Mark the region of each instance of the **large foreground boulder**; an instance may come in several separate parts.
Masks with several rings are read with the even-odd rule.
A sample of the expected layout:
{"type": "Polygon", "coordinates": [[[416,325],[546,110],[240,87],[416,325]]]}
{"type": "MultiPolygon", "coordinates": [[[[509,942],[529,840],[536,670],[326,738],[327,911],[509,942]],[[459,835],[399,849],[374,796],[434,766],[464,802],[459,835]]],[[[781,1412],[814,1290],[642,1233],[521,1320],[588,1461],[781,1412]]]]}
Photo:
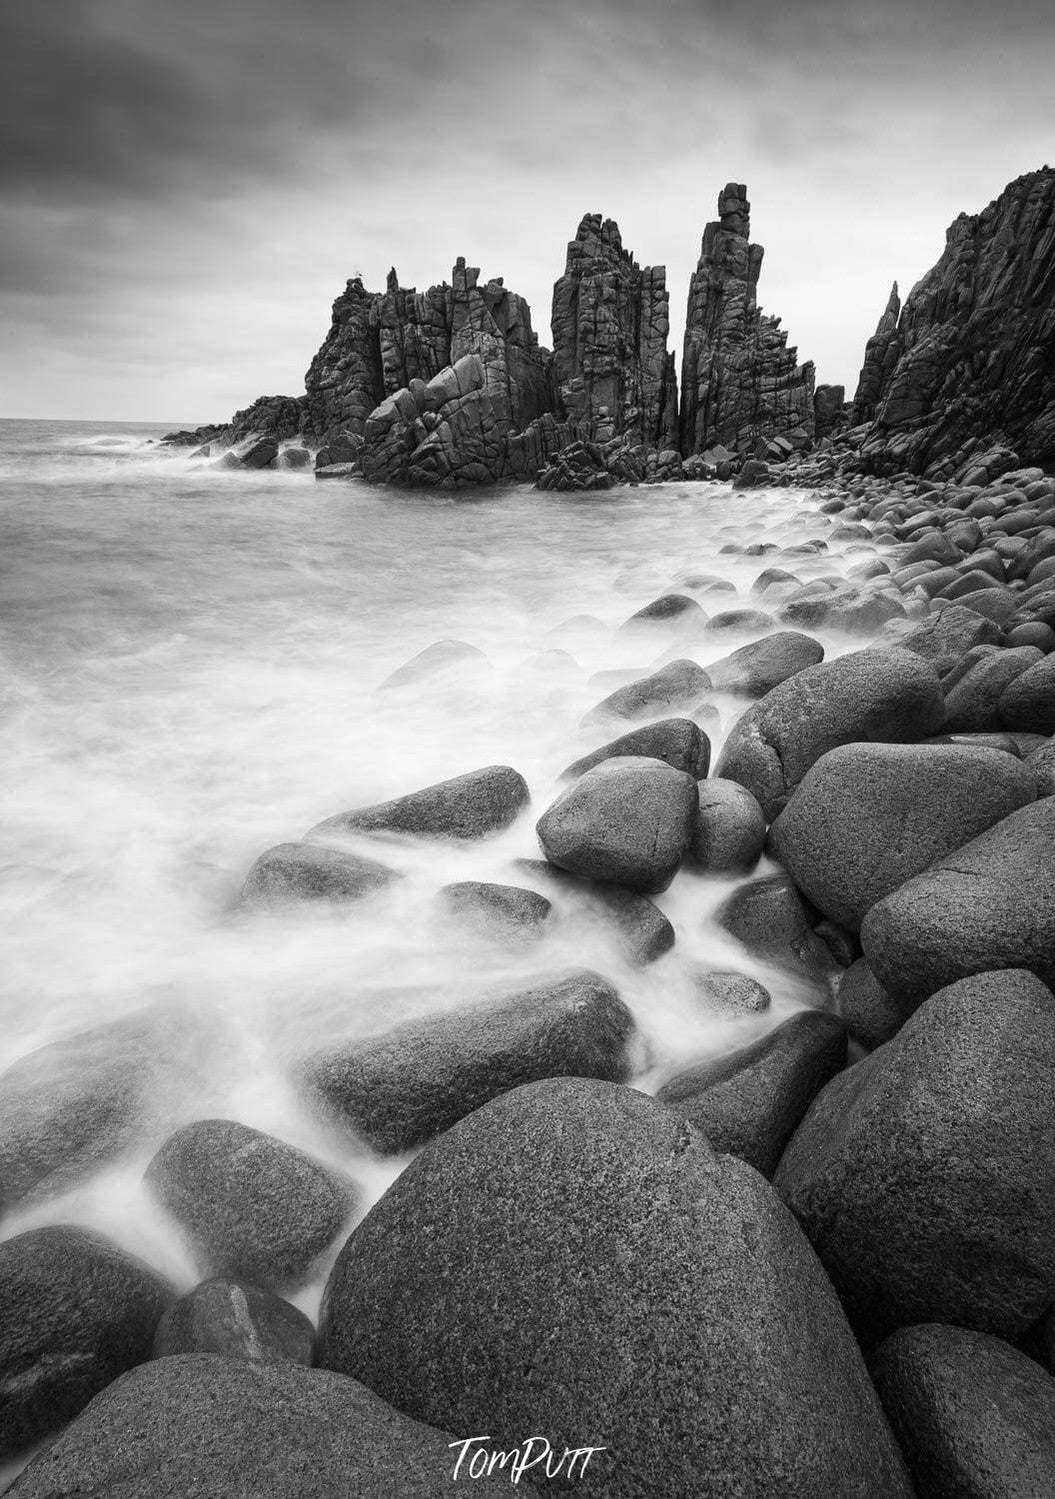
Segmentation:
{"type": "Polygon", "coordinates": [[[381,1153],[405,1152],[441,1132],[490,1099],[523,1084],[552,1076],[582,1076],[618,1081],[629,1076],[628,1044],[634,1032],[634,1020],[612,986],[596,974],[583,970],[494,1001],[409,1022],[379,1036],[340,1045],[310,1059],[303,1069],[305,1084],[324,1109],[381,1153]]]}
{"type": "Polygon", "coordinates": [[[703,1135],[656,1101],[615,1084],[551,1079],[507,1094],[469,1116],[416,1157],[348,1240],[327,1283],[320,1326],[320,1363],[367,1384],[407,1414],[464,1434],[487,1433],[502,1448],[540,1432],[556,1448],[602,1446],[574,1488],[585,1496],[772,1494],[906,1495],[903,1466],[834,1293],[800,1232],[763,1179],[741,1162],[714,1154],[703,1135]]]}
{"type": "Polygon", "coordinates": [[[798,887],[825,916],[856,932],[871,906],[936,861],[1035,799],[1035,778],[1019,760],[998,750],[955,744],[902,745],[853,743],[832,749],[812,766],[773,825],[770,836],[774,854],[786,867],[798,887]]]}
{"type": "Polygon", "coordinates": [[[527,784],[518,772],[507,766],[490,766],[447,780],[393,800],[330,817],[311,829],[308,838],[360,833],[391,833],[471,841],[502,830],[511,825],[530,800],[527,784]]]}
{"type": "Polygon", "coordinates": [[[714,1150],[739,1157],[770,1178],[787,1143],[818,1091],[847,1063],[846,1027],[837,1016],[812,1008],[797,1013],[750,1046],[688,1068],[663,1084],[656,1096],[705,1133],[714,1150]]]}
{"type": "Polygon", "coordinates": [[[908,1011],[928,995],[962,977],[999,968],[1030,968],[1050,983],[1055,980],[1055,798],[1043,798],[1015,812],[906,883],[872,907],[861,927],[862,948],[879,981],[908,1011]]]}
{"type": "MultiPolygon", "coordinates": [[[[131,1372],[98,1397],[57,1442],[35,1457],[9,1492],[21,1499],[46,1499],[91,1494],[126,1499],[187,1499],[191,1495],[222,1499],[350,1499],[431,1499],[447,1490],[453,1471],[452,1435],[410,1420],[353,1380],[291,1364],[265,1365],[201,1354],[162,1359],[131,1372]]],[[[474,1481],[470,1492],[494,1496],[511,1492],[508,1471],[474,1481]]]]}
{"type": "Polygon", "coordinates": [[[1008,1499],[1055,1494],[1055,1381],[1025,1354],[986,1334],[935,1323],[902,1328],[881,1345],[871,1362],[872,1376],[908,1463],[919,1494],[940,1499],[1008,1499]]]}
{"type": "Polygon", "coordinates": [[[795,631],[780,631],[745,646],[706,666],[705,670],[713,688],[739,696],[758,698],[806,668],[821,663],[824,658],[824,647],[811,636],[795,631]]]}
{"type": "Polygon", "coordinates": [[[773,821],[813,764],[829,751],[847,742],[914,742],[939,732],[944,715],[944,700],[936,672],[922,658],[906,651],[867,649],[801,671],[751,706],[733,727],[716,767],[716,775],[742,783],[757,798],[768,820],[773,821]]]}
{"type": "Polygon", "coordinates": [[[52,1226],[31,1230],[0,1244],[0,1459],[7,1459],[45,1437],[76,1415],[99,1391],[131,1367],[149,1358],[156,1324],[175,1292],[151,1269],[103,1237],[73,1227],[52,1226]]]}
{"type": "Polygon", "coordinates": [[[832,1080],[816,1099],[782,1158],[774,1183],[805,1229],[861,1335],[871,1341],[912,1322],[938,1320],[1014,1338],[1025,1332],[1051,1302],[1055,1276],[1055,1121],[1048,1090],[1038,1084],[1055,1070],[1055,996],[1032,974],[1010,970],[966,979],[932,996],[890,1041],[832,1080]]]}
{"type": "Polygon", "coordinates": [[[206,1273],[246,1280],[270,1290],[295,1286],[306,1278],[316,1260],[333,1241],[355,1203],[353,1186],[305,1153],[269,1135],[229,1119],[209,1119],[185,1125],[168,1138],[152,1159],[145,1179],[161,1204],[180,1224],[201,1267],[206,1273]]]}
{"type": "Polygon", "coordinates": [[[537,823],[537,834],[547,860],[573,873],[647,893],[662,891],[670,884],[689,845],[699,797],[696,778],[659,760],[642,757],[627,757],[604,762],[569,785],[537,823]]]}

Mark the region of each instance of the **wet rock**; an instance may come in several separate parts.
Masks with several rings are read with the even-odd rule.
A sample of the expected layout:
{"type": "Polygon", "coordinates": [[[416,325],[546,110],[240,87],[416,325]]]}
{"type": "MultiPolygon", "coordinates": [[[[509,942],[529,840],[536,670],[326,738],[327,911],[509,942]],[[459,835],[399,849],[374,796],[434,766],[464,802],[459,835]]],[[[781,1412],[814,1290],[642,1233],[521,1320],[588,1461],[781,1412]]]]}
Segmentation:
{"type": "Polygon", "coordinates": [[[704,627],[704,633],[708,635],[726,631],[752,631],[768,629],[775,624],[773,616],[765,611],[748,608],[741,608],[720,612],[712,616],[704,627]]]}
{"type": "Polygon", "coordinates": [[[824,657],[824,650],[820,643],[808,635],[793,631],[782,631],[747,645],[705,668],[713,688],[738,695],[755,698],[764,696],[775,687],[807,667],[820,663],[824,657]]]}
{"type": "Polygon", "coordinates": [[[966,976],[999,968],[1031,968],[1047,981],[1055,980],[1055,801],[1046,797],[1017,811],[928,868],[872,907],[862,925],[862,948],[880,982],[907,1011],[936,990],[966,976]]]}
{"type": "Polygon", "coordinates": [[[632,719],[653,716],[659,713],[690,708],[710,689],[710,678],[696,662],[686,659],[679,659],[646,676],[619,688],[594,707],[583,721],[585,725],[600,720],[618,718],[632,719]]]}
{"type": "Polygon", "coordinates": [[[632,615],[620,628],[620,633],[631,633],[648,630],[660,625],[676,627],[678,633],[704,626],[708,617],[695,600],[685,595],[669,594],[656,599],[632,615]]]}
{"type": "Polygon", "coordinates": [[[1055,1062],[1055,999],[1030,973],[1014,971],[981,974],[943,989],[923,1005],[891,1040],[827,1085],[812,1106],[782,1157],[774,1182],[811,1239],[860,1335],[870,1341],[913,1322],[945,1321],[1014,1338],[1025,1331],[1050,1302],[1055,1266],[1055,1117],[1034,1079],[1048,1075],[1055,1062]]]}
{"type": "Polygon", "coordinates": [[[1036,798],[1033,778],[1020,761],[1000,751],[957,744],[894,745],[854,743],[833,748],[812,766],[774,823],[770,835],[773,852],[817,910],[855,932],[872,906],[915,875],[1036,798]]]}
{"type": "Polygon", "coordinates": [[[272,465],[278,454],[278,443],[271,438],[264,438],[254,443],[243,453],[239,455],[241,467],[253,470],[263,469],[272,465]]]}
{"type": "Polygon", "coordinates": [[[900,1329],[881,1345],[870,1362],[872,1376],[920,1494],[959,1499],[991,1499],[995,1496],[1040,1495],[1055,1492],[1055,1381],[1023,1353],[984,1333],[932,1323],[900,1329]]]}
{"type": "Polygon", "coordinates": [[[674,877],[691,840],[693,821],[699,804],[696,779],[660,761],[641,757],[628,757],[603,762],[567,787],[539,820],[536,829],[544,855],[551,862],[576,874],[621,885],[646,894],[664,890],[674,877]]]}
{"type": "Polygon", "coordinates": [[[726,1016],[739,1016],[766,1013],[771,1007],[771,997],[769,991],[756,980],[744,974],[733,971],[702,970],[696,977],[695,984],[696,992],[703,1000],[709,1009],[718,1011],[726,1016]]]}
{"type": "Polygon", "coordinates": [[[717,1152],[735,1155],[770,1178],[787,1143],[818,1091],[847,1064],[846,1028],[837,1016],[818,1010],[802,1010],[749,1046],[682,1071],[661,1087],[656,1096],[703,1132],[717,1152]]]}
{"type": "Polygon", "coordinates": [[[867,1051],[871,1051],[892,1038],[902,1026],[905,1018],[901,1008],[881,986],[865,959],[860,958],[849,965],[839,981],[838,994],[838,1010],[852,1039],[867,1051]]]}
{"type": "Polygon", "coordinates": [[[603,1445],[574,1487],[585,1497],[708,1492],[908,1494],[900,1460],[835,1297],[797,1228],[760,1177],[738,1160],[715,1156],[704,1137],[657,1102],[622,1086],[555,1078],[506,1094],[468,1117],[416,1157],[344,1245],[323,1300],[320,1362],[362,1381],[410,1415],[465,1432],[487,1432],[500,1448],[521,1442],[523,1431],[544,1432],[556,1448],[603,1445]]]}
{"type": "Polygon", "coordinates": [[[933,668],[914,653],[897,649],[867,649],[801,671],[751,706],[732,728],[716,767],[716,776],[739,782],[755,795],[769,821],[776,817],[811,766],[832,748],[854,741],[913,742],[938,732],[945,711],[942,690],[933,668]]]}
{"type": "Polygon", "coordinates": [[[529,802],[530,796],[524,777],[508,766],[488,766],[389,801],[334,816],[311,828],[308,838],[364,832],[398,833],[415,836],[473,840],[508,828],[529,802]]]}
{"type": "Polygon", "coordinates": [[[761,808],[751,793],[734,781],[711,777],[699,784],[699,808],[695,818],[689,852],[690,859],[705,873],[717,875],[748,874],[756,866],[763,850],[766,834],[766,820],[761,808]]]}
{"type": "Polygon", "coordinates": [[[76,1415],[97,1393],[132,1366],[149,1358],[156,1324],[174,1292],[156,1273],[107,1239],[71,1226],[51,1226],[32,1230],[0,1243],[0,1458],[8,1458],[41,1440],[76,1415]]]}
{"type": "Polygon", "coordinates": [[[1008,646],[1015,647],[1031,645],[1036,647],[1045,653],[1049,653],[1055,650],[1055,631],[1049,625],[1035,622],[1015,625],[1006,634],[1004,643],[1008,646]]]}
{"type": "Polygon", "coordinates": [[[413,1020],[379,1036],[338,1046],[309,1060],[302,1072],[309,1091],[324,1109],[383,1155],[410,1150],[444,1131],[488,1101],[523,1084],[554,1076],[582,1076],[620,1082],[629,1075],[628,1045],[634,1032],[633,1018],[613,987],[597,974],[580,969],[564,977],[469,1008],[413,1020]]]}
{"type": "Polygon", "coordinates": [[[551,903],[536,892],[517,887],[478,881],[464,881],[446,885],[438,892],[437,903],[442,913],[486,939],[505,942],[532,941],[543,935],[552,913],[551,903]]]}
{"type": "Polygon", "coordinates": [[[706,777],[709,768],[711,749],[709,738],[690,718],[670,718],[629,732],[574,762],[562,774],[561,779],[577,778],[608,759],[624,756],[644,757],[661,760],[673,768],[687,773],[700,780],[706,777]]]}
{"type": "Polygon", "coordinates": [[[314,1349],[314,1327],[308,1318],[290,1303],[254,1285],[216,1278],[201,1282],[167,1309],[159,1321],[153,1340],[153,1358],[190,1354],[211,1354],[269,1364],[287,1362],[311,1366],[314,1349]]]}
{"type": "Polygon", "coordinates": [[[394,671],[380,683],[379,691],[411,687],[429,679],[446,678],[463,670],[474,671],[489,665],[487,655],[478,648],[460,640],[448,639],[433,643],[394,671]]]}
{"type": "Polygon", "coordinates": [[[1055,795],[1055,738],[1046,741],[1038,748],[1030,753],[1026,760],[1027,767],[1033,775],[1038,797],[1049,797],[1055,795]]]}
{"type": "Polygon", "coordinates": [[[998,731],[1002,726],[998,705],[1006,688],[1044,656],[1035,647],[1026,646],[1017,648],[978,648],[980,654],[968,653],[962,673],[956,670],[943,684],[946,696],[945,728],[947,732],[971,732],[998,731]]]}
{"type": "Polygon", "coordinates": [[[647,966],[675,946],[675,932],[667,917],[647,897],[618,886],[582,878],[543,860],[519,859],[514,865],[521,876],[541,883],[556,895],[572,895],[598,913],[604,924],[613,929],[625,960],[636,966],[647,966]]]}
{"type": "Polygon", "coordinates": [[[208,1274],[248,1281],[265,1289],[279,1290],[301,1284],[340,1230],[356,1202],[353,1186],[305,1153],[273,1137],[229,1119],[209,1119],[182,1126],[161,1146],[148,1167],[145,1180],[157,1199],[180,1226],[201,1268],[208,1274]]]}
{"type": "Polygon", "coordinates": [[[259,857],[246,876],[239,898],[241,907],[268,909],[299,902],[351,903],[387,887],[401,877],[396,872],[377,861],[345,851],[306,843],[285,843],[272,848],[259,857]]]}
{"type": "Polygon", "coordinates": [[[1055,654],[1043,658],[1015,677],[1004,690],[999,700],[999,714],[1004,724],[1010,728],[1049,735],[1055,733],[1055,654]]]}
{"type": "Polygon", "coordinates": [[[909,632],[898,637],[898,647],[911,651],[931,662],[939,675],[943,675],[955,666],[962,656],[978,645],[999,643],[1002,633],[1001,628],[995,622],[960,605],[954,604],[928,615],[909,632]]]}
{"type": "Polygon", "coordinates": [[[808,914],[794,886],[783,874],[751,881],[738,887],[719,907],[714,917],[717,924],[746,947],[756,958],[788,970],[819,984],[828,984],[839,969],[825,943],[813,932],[808,914]]]}
{"type": "MultiPolygon", "coordinates": [[[[346,1499],[431,1499],[448,1488],[453,1469],[450,1433],[434,1430],[401,1414],[354,1380],[292,1364],[263,1364],[204,1355],[160,1359],[131,1372],[102,1394],[54,1444],[34,1458],[10,1492],[20,1499],[49,1499],[77,1493],[157,1499],[188,1499],[189,1495],[260,1496],[276,1499],[346,1499]]],[[[496,1496],[510,1489],[509,1472],[474,1480],[472,1492],[496,1496]]]]}

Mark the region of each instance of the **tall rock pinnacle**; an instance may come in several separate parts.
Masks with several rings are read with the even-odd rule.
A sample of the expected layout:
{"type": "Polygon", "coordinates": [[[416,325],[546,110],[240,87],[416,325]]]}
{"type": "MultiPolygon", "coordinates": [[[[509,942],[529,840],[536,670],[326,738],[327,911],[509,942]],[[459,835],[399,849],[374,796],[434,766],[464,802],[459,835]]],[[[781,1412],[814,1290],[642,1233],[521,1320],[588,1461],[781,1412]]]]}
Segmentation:
{"type": "Polygon", "coordinates": [[[750,207],[743,183],[727,185],[718,200],[719,219],[706,225],[697,267],[690,281],[683,360],[680,432],[682,454],[689,455],[720,444],[736,452],[748,452],[762,439],[786,435],[798,429],[809,438],[814,432],[814,370],[812,362],[799,366],[795,348],[787,348],[787,336],[777,318],[763,315],[757,307],[756,292],[763,255],[762,246],[750,244],[750,207]]]}

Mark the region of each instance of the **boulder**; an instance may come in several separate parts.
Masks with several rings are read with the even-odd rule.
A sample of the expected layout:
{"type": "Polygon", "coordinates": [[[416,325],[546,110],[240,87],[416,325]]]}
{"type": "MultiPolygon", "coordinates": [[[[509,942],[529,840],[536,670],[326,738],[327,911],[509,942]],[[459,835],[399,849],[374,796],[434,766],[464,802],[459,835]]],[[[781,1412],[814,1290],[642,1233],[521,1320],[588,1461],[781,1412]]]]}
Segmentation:
{"type": "Polygon", "coordinates": [[[509,827],[531,800],[527,785],[520,773],[507,766],[490,766],[447,780],[390,801],[334,816],[313,827],[306,836],[313,838],[359,833],[392,833],[473,841],[509,827]]]}
{"type": "Polygon", "coordinates": [[[840,970],[824,941],[813,932],[809,916],[793,884],[783,874],[754,880],[739,886],[722,902],[714,916],[715,923],[743,944],[754,957],[819,984],[828,985],[840,970]]]}
{"type": "Polygon", "coordinates": [[[457,673],[477,671],[489,665],[488,658],[482,650],[466,642],[455,639],[445,639],[433,643],[394,671],[379,684],[379,691],[409,688],[430,680],[448,680],[457,673]]]}
{"type": "Polygon", "coordinates": [[[904,650],[909,650],[931,662],[939,675],[944,675],[970,650],[978,645],[999,643],[1002,633],[1000,626],[993,621],[959,604],[952,604],[926,616],[912,630],[898,637],[898,646],[904,650]]]}
{"type": "Polygon", "coordinates": [[[320,1326],[320,1363],[371,1387],[407,1414],[463,1433],[486,1433],[501,1448],[542,1432],[557,1451],[585,1443],[601,1448],[573,1487],[584,1496],[737,1493],[909,1494],[901,1462],[836,1299],[807,1244],[766,1183],[744,1163],[714,1154],[704,1137],[667,1108],[625,1087],[577,1079],[550,1079],[502,1096],[463,1120],[414,1159],[346,1243],[327,1282],[320,1326]]]}
{"type": "Polygon", "coordinates": [[[898,649],[866,649],[801,671],[747,709],[730,733],[716,767],[716,775],[739,782],[755,795],[769,821],[776,817],[812,765],[829,750],[850,742],[914,742],[939,731],[945,709],[941,686],[932,667],[915,654],[898,649]]]}
{"type": "Polygon", "coordinates": [[[305,843],[285,843],[268,850],[256,860],[246,877],[239,896],[239,904],[246,909],[271,909],[301,902],[326,902],[342,904],[356,901],[385,888],[401,876],[380,862],[342,850],[305,843]]]}
{"type": "Polygon", "coordinates": [[[873,1379],[911,1471],[918,1493],[940,1499],[986,1499],[1055,1493],[1055,1381],[1024,1354],[988,1334],[933,1323],[900,1328],[877,1349],[870,1363],[873,1379]]]}
{"type": "Polygon", "coordinates": [[[1024,1333],[1049,1304],[1055,1279],[1055,1116],[1038,1081],[1055,1068],[1055,997],[1034,975],[1018,970],[977,975],[942,990],[925,1003],[892,1039],[831,1081],[816,1099],[782,1157],[774,1182],[806,1230],[862,1338],[873,1341],[914,1322],[938,1320],[1014,1338],[1024,1333]]]}
{"type": "Polygon", "coordinates": [[[866,1051],[871,1051],[892,1038],[905,1022],[902,1009],[881,986],[865,959],[859,958],[847,967],[840,980],[837,993],[838,1009],[851,1038],[866,1051]]]}
{"type": "Polygon", "coordinates": [[[999,700],[998,708],[1000,719],[1009,728],[1050,735],[1055,733],[1055,654],[1045,656],[1013,679],[1005,688],[999,700]]]}
{"type": "Polygon", "coordinates": [[[620,628],[621,632],[633,632],[652,629],[657,626],[674,626],[679,633],[702,626],[706,623],[707,615],[696,601],[687,595],[668,594],[654,600],[628,618],[620,628]]]}
{"type": "Polygon", "coordinates": [[[954,744],[853,744],[833,748],[811,767],[772,826],[771,848],[801,891],[826,916],[855,932],[872,906],[915,875],[1035,798],[1034,779],[1020,760],[997,750],[954,744]]]}
{"type": "Polygon", "coordinates": [[[440,913],[465,929],[486,940],[511,943],[537,940],[543,936],[552,914],[552,905],[543,895],[520,887],[477,881],[463,881],[446,885],[437,893],[437,906],[440,913]]]}
{"type": "MultiPolygon", "coordinates": [[[[448,1488],[453,1472],[452,1434],[431,1429],[395,1410],[354,1380],[289,1363],[265,1364],[205,1355],[188,1355],[158,1360],[133,1371],[106,1390],[56,1442],[35,1457],[9,1492],[19,1499],[55,1499],[58,1495],[93,1494],[118,1499],[186,1499],[190,1496],[290,1499],[431,1499],[448,1488]]],[[[510,1492],[509,1470],[474,1481],[471,1492],[494,1496],[510,1492]]]]}
{"type": "Polygon", "coordinates": [[[727,631],[739,631],[743,632],[770,629],[775,623],[772,615],[762,610],[751,608],[739,608],[718,613],[711,617],[704,627],[704,634],[711,634],[727,631]]]}
{"type": "Polygon", "coordinates": [[[80,1412],[95,1395],[131,1367],[149,1358],[156,1324],[174,1292],[154,1271],[103,1237],[74,1227],[61,1225],[34,1229],[0,1243],[0,1459],[7,1459],[40,1441],[80,1412]]]}
{"type": "Polygon", "coordinates": [[[635,1031],[633,1018],[613,987],[595,973],[582,970],[471,1008],[421,1017],[377,1036],[340,1045],[311,1058],[301,1070],[307,1089],[324,1110],[383,1155],[407,1151],[447,1129],[486,1102],[520,1085],[553,1076],[584,1076],[619,1082],[629,1075],[628,1045],[635,1031]]]}
{"type": "Polygon", "coordinates": [[[628,757],[604,762],[568,785],[536,824],[540,844],[548,861],[572,872],[646,893],[661,891],[670,884],[689,845],[699,800],[696,778],[658,760],[642,757],[628,757]]]}
{"type": "Polygon", "coordinates": [[[734,971],[723,971],[703,968],[694,975],[696,993],[710,1010],[719,1012],[723,1017],[736,1017],[765,1013],[771,1008],[771,996],[768,990],[756,980],[745,974],[734,971]]]}
{"type": "Polygon", "coordinates": [[[820,663],[824,658],[824,647],[811,636],[794,631],[780,631],[744,646],[705,668],[713,688],[736,695],[754,698],[761,697],[783,682],[806,668],[820,663]]]}
{"type": "Polygon", "coordinates": [[[656,1098],[681,1114],[706,1135],[715,1151],[739,1157],[767,1177],[772,1177],[785,1146],[819,1090],[847,1064],[846,1028],[837,1016],[809,1008],[795,1014],[753,1044],[723,1056],[702,1062],[677,1074],[661,1086],[656,1098]]]}
{"type": "Polygon", "coordinates": [[[159,1202],[179,1224],[198,1263],[209,1274],[249,1281],[268,1290],[300,1285],[335,1238],[355,1205],[357,1195],[351,1184],[303,1152],[267,1134],[229,1119],[208,1119],[182,1126],[159,1149],[148,1166],[145,1180],[159,1202]]]}
{"type": "Polygon", "coordinates": [[[766,836],[766,820],[761,808],[752,794],[736,782],[719,778],[711,778],[699,783],[699,807],[694,823],[688,857],[702,872],[715,875],[747,874],[753,870],[761,856],[766,836]]]}
{"type": "Polygon", "coordinates": [[[613,928],[624,959],[635,966],[647,966],[675,946],[675,932],[668,918],[647,897],[615,885],[584,879],[543,860],[522,858],[514,863],[521,876],[541,883],[555,895],[573,897],[597,913],[605,925],[613,928]]]}
{"type": "Polygon", "coordinates": [[[1031,968],[1048,982],[1055,980],[1055,799],[1043,798],[1020,809],[925,870],[874,905],[861,926],[862,948],[880,982],[908,1011],[928,995],[960,978],[998,968],[1031,968]]]}
{"type": "Polygon", "coordinates": [[[945,731],[961,733],[999,731],[1003,725],[998,707],[1005,689],[1044,656],[1036,647],[1025,646],[1016,648],[978,648],[981,653],[968,663],[962,674],[956,671],[942,683],[946,696],[945,731]]]}
{"type": "Polygon", "coordinates": [[[154,1337],[152,1352],[154,1359],[186,1354],[211,1354],[263,1363],[289,1362],[311,1366],[314,1350],[314,1329],[310,1320],[292,1304],[254,1285],[216,1278],[201,1282],[167,1309],[159,1321],[154,1337]]]}
{"type": "Polygon", "coordinates": [[[615,718],[634,719],[653,716],[660,713],[689,709],[710,690],[710,678],[696,662],[686,659],[679,659],[646,676],[617,688],[590,711],[583,720],[584,725],[615,718]]]}
{"type": "Polygon", "coordinates": [[[1053,736],[1027,755],[1026,765],[1034,777],[1038,797],[1046,797],[1055,795],[1055,738],[1053,736]]]}
{"type": "Polygon", "coordinates": [[[705,778],[709,769],[711,749],[709,738],[690,718],[669,718],[630,732],[612,741],[569,765],[562,773],[561,779],[574,779],[608,759],[629,756],[644,757],[661,760],[673,768],[688,773],[698,780],[705,778]]]}

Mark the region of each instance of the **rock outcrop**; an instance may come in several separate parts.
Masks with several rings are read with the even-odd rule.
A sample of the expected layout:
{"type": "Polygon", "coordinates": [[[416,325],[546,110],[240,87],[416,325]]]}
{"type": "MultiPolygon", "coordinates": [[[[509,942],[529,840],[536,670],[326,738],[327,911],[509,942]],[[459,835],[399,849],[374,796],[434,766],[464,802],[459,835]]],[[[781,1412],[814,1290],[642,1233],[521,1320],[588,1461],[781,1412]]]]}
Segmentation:
{"type": "Polygon", "coordinates": [[[814,433],[814,369],[812,363],[798,364],[796,350],[787,348],[787,335],[775,317],[762,315],[755,298],[764,249],[749,242],[749,206],[745,185],[730,183],[718,199],[719,219],[706,225],[698,265],[690,281],[682,374],[680,429],[682,454],[703,453],[719,444],[735,452],[748,453],[770,438],[789,437],[805,443],[814,433]]]}
{"type": "Polygon", "coordinates": [[[554,285],[552,317],[554,371],[564,409],[571,419],[587,423],[599,441],[618,435],[657,449],[677,447],[677,389],[673,354],[668,352],[669,306],[665,267],[641,267],[623,246],[617,223],[598,214],[586,214],[568,247],[565,273],[554,285]]]}
{"type": "Polygon", "coordinates": [[[879,474],[907,470],[937,479],[957,477],[984,484],[1022,462],[1043,462],[1055,458],[1055,169],[1046,166],[1011,182],[994,202],[977,215],[962,214],[948,230],[946,248],[935,266],[919,281],[899,310],[896,288],[867,350],[853,410],[853,421],[873,423],[860,451],[864,466],[879,474]]]}

